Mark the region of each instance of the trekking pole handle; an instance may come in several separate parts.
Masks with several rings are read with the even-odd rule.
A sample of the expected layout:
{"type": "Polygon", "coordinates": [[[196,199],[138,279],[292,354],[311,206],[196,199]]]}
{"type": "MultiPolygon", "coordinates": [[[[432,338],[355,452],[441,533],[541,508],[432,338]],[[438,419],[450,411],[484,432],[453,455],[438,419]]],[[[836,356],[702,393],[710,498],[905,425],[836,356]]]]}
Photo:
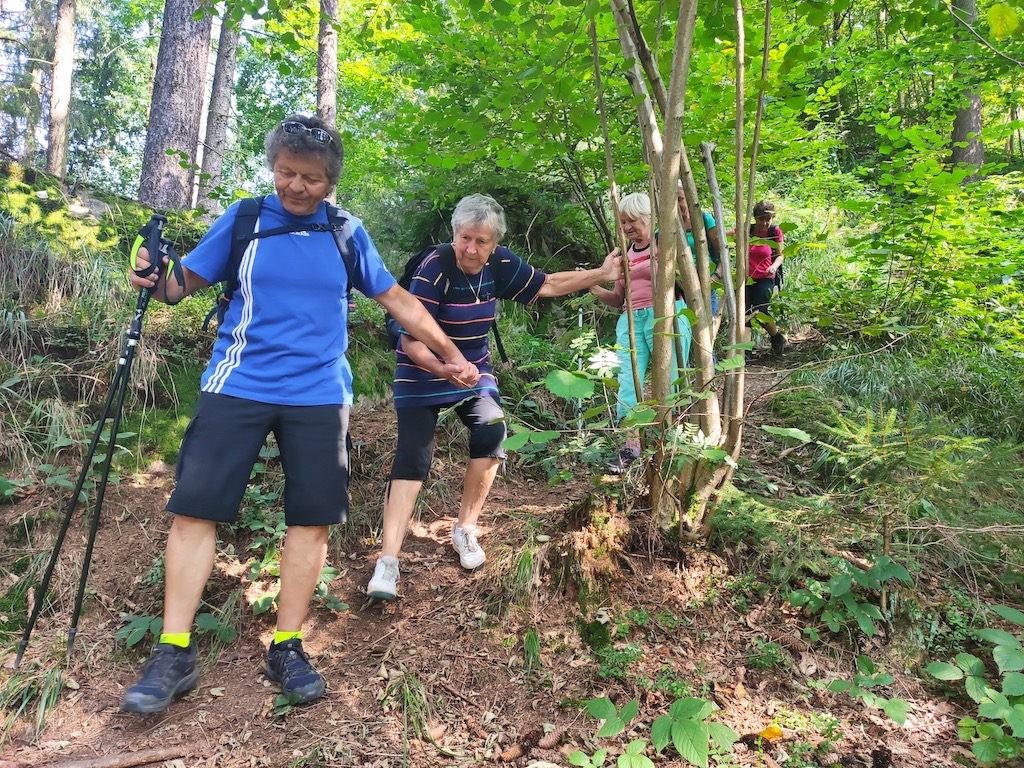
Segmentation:
{"type": "MultiPolygon", "coordinates": [[[[167,220],[165,216],[153,212],[147,225],[149,229],[146,245],[151,263],[149,268],[137,273],[144,277],[155,273],[159,274],[162,268],[161,239],[167,220]]],[[[142,320],[150,299],[158,284],[140,291],[134,316],[128,332],[128,346],[134,346],[141,336],[142,320]]],[[[125,353],[121,354],[120,364],[124,364],[125,353]]]]}
{"type": "MultiPolygon", "coordinates": [[[[159,274],[163,267],[161,260],[160,244],[164,228],[167,223],[167,218],[160,214],[152,213],[147,226],[150,230],[146,244],[151,264],[150,268],[146,270],[143,276],[147,276],[154,273],[159,274]]],[[[152,294],[156,286],[147,289],[148,293],[152,294]]]]}

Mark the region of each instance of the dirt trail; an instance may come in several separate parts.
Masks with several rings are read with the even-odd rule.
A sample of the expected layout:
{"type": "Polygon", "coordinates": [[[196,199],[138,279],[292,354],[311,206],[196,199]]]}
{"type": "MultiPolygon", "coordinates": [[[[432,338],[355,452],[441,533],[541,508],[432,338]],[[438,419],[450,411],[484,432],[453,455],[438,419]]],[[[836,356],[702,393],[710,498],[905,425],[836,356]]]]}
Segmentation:
{"type": "MultiPolygon", "coordinates": [[[[273,633],[272,613],[254,617],[248,605],[239,606],[239,636],[217,655],[203,641],[204,667],[199,687],[160,716],[131,716],[117,712],[121,694],[134,681],[150,641],[128,651],[114,637],[124,612],[158,611],[160,590],[141,582],[162,550],[169,518],[161,511],[174,474],[166,467],[128,479],[108,492],[89,585],[91,591],[62,693],[39,740],[31,744],[32,724],[21,720],[3,746],[1,766],[60,765],[66,761],[160,750],[164,766],[264,766],[319,765],[383,768],[470,765],[485,762],[537,767],[565,764],[573,748],[593,753],[597,724],[580,713],[579,702],[606,694],[620,705],[638,698],[641,714],[621,738],[600,742],[616,754],[629,739],[650,738],[650,725],[678,695],[704,696],[722,708],[714,717],[742,734],[755,734],[774,721],[782,725],[783,739],[763,749],[736,745],[733,764],[754,766],[816,765],[793,760],[804,753],[854,766],[882,765],[879,749],[890,750],[897,766],[952,766],[956,718],[947,704],[926,699],[913,679],[898,679],[896,693],[918,707],[905,729],[853,702],[811,687],[810,680],[846,674],[850,660],[801,641],[802,620],[773,598],[751,605],[729,588],[731,553],[685,552],[682,561],[634,552],[588,562],[603,573],[611,592],[580,599],[569,572],[580,564],[580,548],[594,532],[585,509],[592,489],[587,480],[551,488],[540,481],[500,477],[491,498],[485,531],[488,566],[473,574],[463,572],[449,543],[450,510],[442,500],[454,497],[460,480],[442,458],[428,506],[411,529],[403,557],[400,600],[390,605],[367,600],[363,591],[377,553],[370,536],[376,501],[362,502],[365,525],[332,549],[331,562],[341,573],[328,592],[349,606],[340,612],[317,603],[305,629],[305,645],[328,684],[327,696],[312,706],[274,713],[275,691],[262,675],[264,648],[273,633]],[[599,663],[581,638],[581,628],[606,616],[621,667],[619,676],[609,676],[610,662],[599,663]],[[785,658],[766,671],[748,667],[754,640],[779,643],[785,658]],[[534,660],[524,653],[524,638],[534,630],[541,650],[534,660]]],[[[81,558],[84,527],[75,522],[56,581],[56,613],[39,621],[24,665],[28,668],[38,656],[60,653],[81,558]]],[[[221,554],[205,598],[214,606],[239,589],[252,602],[268,584],[248,584],[236,559],[221,554]]],[[[352,420],[366,456],[392,433],[389,409],[373,408],[352,420]]],[[[61,504],[59,499],[31,497],[0,511],[7,526],[61,504]]],[[[371,460],[356,481],[379,489],[385,467],[371,460]]],[[[31,531],[31,550],[45,551],[52,535],[52,522],[31,531]]],[[[224,534],[221,547],[241,553],[248,540],[224,534]]],[[[677,759],[652,756],[658,766],[683,766],[677,759]]],[[[777,373],[767,369],[754,374],[774,379],[777,373]]]]}

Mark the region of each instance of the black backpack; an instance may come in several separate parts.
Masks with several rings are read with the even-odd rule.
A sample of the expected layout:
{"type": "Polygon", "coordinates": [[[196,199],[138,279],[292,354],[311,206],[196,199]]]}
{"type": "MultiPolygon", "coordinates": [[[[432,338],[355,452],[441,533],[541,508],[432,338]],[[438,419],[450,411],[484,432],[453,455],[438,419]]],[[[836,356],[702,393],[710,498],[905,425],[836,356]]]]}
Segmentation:
{"type": "Polygon", "coordinates": [[[223,322],[225,313],[234,293],[240,287],[239,271],[244,252],[252,240],[299,231],[332,232],[346,270],[347,281],[346,296],[350,296],[352,287],[352,276],[355,270],[356,256],[352,241],[352,231],[348,213],[339,207],[327,204],[328,224],[319,223],[287,225],[258,232],[254,232],[264,201],[264,195],[254,198],[245,198],[240,201],[232,228],[231,247],[228,263],[228,279],[223,283],[215,305],[205,319],[203,330],[207,329],[212,318],[216,316],[219,324],[223,322]]]}
{"type": "MultiPolygon", "coordinates": [[[[439,252],[441,259],[441,273],[449,282],[453,282],[453,276],[458,270],[453,246],[449,243],[431,246],[422,250],[409,258],[404,267],[402,274],[397,281],[400,286],[409,291],[413,279],[424,260],[435,252],[439,252]]],[[[402,327],[390,313],[385,313],[385,325],[392,350],[396,348],[403,331],[402,327]]],[[[491,327],[499,357],[504,364],[509,362],[495,321],[491,327]]],[[[489,258],[487,264],[491,268],[497,282],[499,257],[496,250],[489,258]]]]}

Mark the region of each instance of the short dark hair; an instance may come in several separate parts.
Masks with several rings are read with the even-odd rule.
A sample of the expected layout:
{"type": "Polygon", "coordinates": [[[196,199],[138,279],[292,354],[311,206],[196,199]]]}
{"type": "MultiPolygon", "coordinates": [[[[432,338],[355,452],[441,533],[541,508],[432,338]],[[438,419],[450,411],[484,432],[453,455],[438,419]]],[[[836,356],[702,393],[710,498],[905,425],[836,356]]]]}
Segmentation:
{"type": "Polygon", "coordinates": [[[301,155],[312,155],[323,161],[327,177],[332,187],[337,184],[343,165],[343,146],[340,134],[318,117],[301,114],[296,114],[286,118],[267,134],[265,141],[266,158],[268,167],[272,169],[279,153],[283,149],[301,155]],[[321,129],[331,138],[326,143],[315,139],[311,133],[299,129],[295,132],[286,131],[284,126],[289,123],[299,123],[309,129],[321,129]]]}

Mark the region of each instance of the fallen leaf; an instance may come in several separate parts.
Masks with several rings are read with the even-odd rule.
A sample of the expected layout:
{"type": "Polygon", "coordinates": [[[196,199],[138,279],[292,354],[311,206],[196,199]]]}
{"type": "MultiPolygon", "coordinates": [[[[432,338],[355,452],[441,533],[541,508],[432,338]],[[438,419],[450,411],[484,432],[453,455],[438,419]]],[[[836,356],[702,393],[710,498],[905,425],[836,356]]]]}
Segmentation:
{"type": "Polygon", "coordinates": [[[221,697],[225,695],[225,687],[215,687],[210,689],[209,690],[209,695],[216,697],[221,697]]]}

